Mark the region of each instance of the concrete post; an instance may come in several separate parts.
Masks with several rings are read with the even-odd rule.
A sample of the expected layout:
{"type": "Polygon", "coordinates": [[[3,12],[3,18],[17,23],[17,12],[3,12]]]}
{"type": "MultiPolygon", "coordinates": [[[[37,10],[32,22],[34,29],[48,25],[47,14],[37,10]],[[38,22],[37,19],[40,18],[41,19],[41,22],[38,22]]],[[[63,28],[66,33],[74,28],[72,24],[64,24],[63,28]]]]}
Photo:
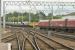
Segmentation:
{"type": "Polygon", "coordinates": [[[19,13],[18,15],[18,25],[19,23],[19,13]]]}
{"type": "Polygon", "coordinates": [[[48,37],[50,37],[52,32],[53,31],[48,31],[48,37]]]}
{"type": "Polygon", "coordinates": [[[30,13],[31,10],[29,10],[29,24],[31,21],[31,14],[30,16],[31,11],[30,13]]]}
{"type": "Polygon", "coordinates": [[[0,1],[0,41],[1,43],[1,39],[2,29],[1,26],[2,28],[1,24],[2,22],[1,19],[1,0],[0,1]]]}
{"type": "Polygon", "coordinates": [[[3,28],[5,31],[5,21],[6,23],[5,18],[5,2],[3,2],[3,28]]]}
{"type": "Polygon", "coordinates": [[[23,13],[22,15],[22,23],[23,21],[23,13]]]}
{"type": "Polygon", "coordinates": [[[30,6],[29,15],[29,23],[31,23],[31,9],[30,0],[29,1],[29,8],[30,6]]]}

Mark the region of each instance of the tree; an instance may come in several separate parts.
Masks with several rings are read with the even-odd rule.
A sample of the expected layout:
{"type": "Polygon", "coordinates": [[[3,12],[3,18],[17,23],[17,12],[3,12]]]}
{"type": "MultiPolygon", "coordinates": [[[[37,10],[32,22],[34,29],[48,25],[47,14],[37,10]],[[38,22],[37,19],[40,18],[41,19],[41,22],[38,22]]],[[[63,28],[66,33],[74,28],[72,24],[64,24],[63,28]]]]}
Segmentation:
{"type": "Polygon", "coordinates": [[[38,13],[42,16],[44,16],[46,15],[42,12],[38,13]]]}
{"type": "Polygon", "coordinates": [[[18,14],[18,12],[14,12],[13,15],[13,16],[18,17],[19,12],[18,14]]]}
{"type": "Polygon", "coordinates": [[[10,19],[13,15],[14,14],[10,13],[5,15],[6,17],[6,21],[9,21],[9,17],[10,19]]]}
{"type": "Polygon", "coordinates": [[[54,20],[55,19],[61,19],[62,17],[62,15],[58,15],[54,16],[53,17],[52,13],[49,13],[48,15],[48,19],[52,19],[52,16],[54,20]]]}
{"type": "Polygon", "coordinates": [[[49,13],[47,17],[47,19],[51,19],[53,17],[52,13],[49,13]]]}
{"type": "Polygon", "coordinates": [[[39,18],[42,19],[46,19],[46,15],[42,12],[39,13],[39,18]]]}
{"type": "Polygon", "coordinates": [[[61,19],[62,17],[62,15],[56,15],[58,16],[54,16],[53,19],[61,19]]]}

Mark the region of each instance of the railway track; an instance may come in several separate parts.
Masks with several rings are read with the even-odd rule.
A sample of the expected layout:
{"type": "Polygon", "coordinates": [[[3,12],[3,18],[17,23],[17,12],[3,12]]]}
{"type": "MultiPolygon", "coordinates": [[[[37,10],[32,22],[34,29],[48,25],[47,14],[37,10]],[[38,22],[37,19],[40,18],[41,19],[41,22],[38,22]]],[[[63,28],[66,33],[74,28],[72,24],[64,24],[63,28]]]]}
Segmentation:
{"type": "Polygon", "coordinates": [[[26,38],[27,36],[27,40],[29,40],[32,45],[33,46],[35,50],[40,50],[35,39],[34,35],[30,35],[28,31],[26,33],[23,29],[22,33],[23,31],[23,36],[24,34],[26,38]]]}
{"type": "Polygon", "coordinates": [[[16,34],[17,38],[17,40],[18,50],[26,50],[30,49],[33,50],[37,50],[36,45],[35,47],[35,43],[34,45],[30,40],[29,38],[28,40],[28,36],[26,36],[25,32],[23,32],[20,30],[21,31],[16,34]]]}
{"type": "Polygon", "coordinates": [[[9,42],[13,40],[16,39],[15,35],[13,34],[10,35],[6,37],[3,37],[2,40],[2,42],[6,42],[4,43],[9,42]]]}
{"type": "MultiPolygon", "coordinates": [[[[41,39],[47,41],[48,42],[49,40],[54,42],[58,44],[60,45],[58,46],[62,46],[58,48],[61,48],[69,50],[75,50],[73,48],[65,46],[65,45],[57,42],[51,39],[46,36],[45,36],[42,34],[41,33],[39,34],[40,33],[32,30],[30,31],[37,34],[36,35],[38,38],[40,36],[41,39]],[[46,40],[44,39],[48,39],[48,41],[46,40]]],[[[50,43],[48,43],[48,44],[49,44],[50,43]]]]}
{"type": "Polygon", "coordinates": [[[28,31],[26,29],[25,33],[26,31],[29,35],[28,39],[29,37],[29,41],[30,40],[34,43],[37,49],[38,50],[53,50],[53,48],[52,48],[47,44],[43,41],[39,39],[32,33],[32,34],[28,31]],[[33,39],[34,39],[34,40],[33,41],[33,39]]]}
{"type": "Polygon", "coordinates": [[[54,35],[58,35],[56,36],[63,38],[70,40],[74,40],[73,41],[75,40],[75,36],[73,35],[62,34],[58,33],[54,33],[54,35]]]}
{"type": "Polygon", "coordinates": [[[12,50],[26,50],[30,49],[31,50],[36,50],[33,48],[35,48],[32,44],[27,38],[27,37],[24,36],[24,34],[22,34],[21,30],[18,28],[14,28],[12,29],[13,33],[12,31],[13,34],[7,36],[2,38],[2,41],[6,43],[10,42],[11,44],[12,42],[12,50]],[[28,48],[27,46],[28,44],[28,48]],[[14,40],[15,40],[15,41],[14,42],[14,40]]]}
{"type": "Polygon", "coordinates": [[[37,43],[40,48],[40,50],[53,50],[53,48],[52,48],[46,43],[38,38],[36,38],[37,43]]]}
{"type": "MultiPolygon", "coordinates": [[[[57,50],[58,49],[63,50],[61,49],[66,50],[73,50],[73,49],[63,45],[64,44],[61,44],[53,40],[46,37],[42,35],[38,34],[35,32],[31,30],[30,33],[30,34],[35,35],[36,38],[37,36],[37,40],[38,38],[41,42],[42,40],[44,44],[45,42],[45,46],[46,44],[53,50],[57,50]]],[[[29,29],[28,28],[28,30],[29,30],[29,29]]],[[[27,30],[26,29],[26,31],[27,31],[27,30]]],[[[40,46],[40,45],[39,44],[39,46],[40,46]]]]}
{"type": "Polygon", "coordinates": [[[28,50],[26,49],[36,50],[40,50],[35,39],[35,37],[28,34],[21,29],[22,30],[18,29],[19,31],[21,31],[16,33],[18,46],[18,50],[26,50],[24,49],[28,50]],[[27,47],[26,43],[27,44],[31,44],[29,46],[31,47],[27,47]],[[25,42],[28,41],[27,43],[25,42]],[[22,38],[23,38],[23,39],[22,40],[22,38]]]}
{"type": "Polygon", "coordinates": [[[14,50],[18,50],[17,47],[16,37],[14,33],[13,35],[12,31],[11,34],[9,34],[2,38],[2,42],[7,43],[11,43],[12,45],[11,49],[14,50]]]}
{"type": "MultiPolygon", "coordinates": [[[[62,38],[66,40],[75,41],[75,34],[73,33],[63,32],[51,31],[53,33],[50,35],[57,37],[62,38]]],[[[42,34],[46,36],[48,36],[48,29],[45,33],[44,29],[43,31],[41,30],[37,30],[35,31],[40,33],[41,31],[41,35],[42,34]]]]}
{"type": "MultiPolygon", "coordinates": [[[[14,34],[10,35],[10,36],[4,38],[4,41],[7,41],[8,42],[8,41],[12,41],[13,39],[16,39],[16,46],[17,46],[17,50],[73,50],[72,48],[70,48],[62,44],[61,44],[47,37],[46,36],[38,32],[33,29],[30,28],[13,28],[13,30],[14,32],[13,32],[14,34]],[[6,40],[6,39],[8,39],[6,40]],[[9,40],[7,41],[7,40],[9,40]]],[[[15,50],[12,48],[12,50],[15,50]]]]}
{"type": "Polygon", "coordinates": [[[23,50],[34,50],[34,49],[31,44],[28,40],[26,40],[25,47],[25,49],[23,50]]]}
{"type": "Polygon", "coordinates": [[[13,41],[15,38],[16,40],[16,37],[14,33],[14,29],[9,29],[12,30],[10,33],[3,34],[2,37],[2,42],[6,42],[5,43],[13,41]]]}

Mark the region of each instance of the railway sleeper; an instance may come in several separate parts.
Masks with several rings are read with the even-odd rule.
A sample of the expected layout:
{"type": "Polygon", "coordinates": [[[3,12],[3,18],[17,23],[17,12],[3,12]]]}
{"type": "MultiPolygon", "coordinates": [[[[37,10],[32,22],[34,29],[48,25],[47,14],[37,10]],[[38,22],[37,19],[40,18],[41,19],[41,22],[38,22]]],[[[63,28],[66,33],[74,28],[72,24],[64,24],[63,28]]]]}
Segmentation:
{"type": "Polygon", "coordinates": [[[53,41],[69,49],[69,50],[73,50],[73,49],[62,44],[53,40],[42,34],[37,33],[39,32],[31,31],[41,36],[53,41]]]}

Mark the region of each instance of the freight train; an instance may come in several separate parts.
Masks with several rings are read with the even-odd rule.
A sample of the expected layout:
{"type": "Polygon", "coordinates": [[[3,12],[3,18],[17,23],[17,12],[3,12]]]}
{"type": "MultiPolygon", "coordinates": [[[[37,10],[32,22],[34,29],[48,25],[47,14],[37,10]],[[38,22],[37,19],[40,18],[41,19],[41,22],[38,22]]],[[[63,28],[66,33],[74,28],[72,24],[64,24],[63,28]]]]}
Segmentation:
{"type": "Polygon", "coordinates": [[[74,32],[75,30],[75,19],[53,19],[51,20],[41,20],[38,22],[30,22],[32,23],[25,22],[21,23],[21,22],[17,24],[18,23],[14,23],[10,22],[10,24],[8,21],[7,25],[16,26],[22,26],[35,27],[39,27],[41,29],[47,29],[60,31],[63,30],[63,31],[74,32]]]}
{"type": "Polygon", "coordinates": [[[38,24],[38,27],[40,27],[40,29],[45,29],[58,30],[56,31],[62,30],[70,32],[74,32],[75,30],[75,19],[54,19],[50,20],[40,20],[38,24]]]}

